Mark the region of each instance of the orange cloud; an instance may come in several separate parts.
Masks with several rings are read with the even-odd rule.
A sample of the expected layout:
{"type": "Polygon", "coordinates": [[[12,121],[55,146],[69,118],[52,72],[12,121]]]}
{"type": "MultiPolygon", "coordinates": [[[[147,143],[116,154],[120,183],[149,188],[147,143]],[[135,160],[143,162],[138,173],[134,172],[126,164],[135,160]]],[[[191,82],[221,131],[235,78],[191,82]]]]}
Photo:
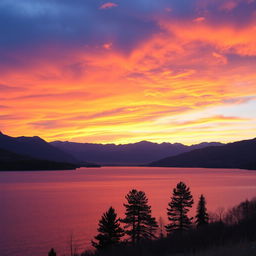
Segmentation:
{"type": "Polygon", "coordinates": [[[216,124],[221,123],[226,123],[230,122],[233,123],[237,121],[237,122],[250,121],[250,119],[243,118],[237,117],[229,117],[221,115],[216,115],[218,116],[214,116],[202,118],[195,120],[178,123],[181,125],[184,127],[184,126],[188,126],[191,127],[195,125],[208,124],[212,123],[216,124]]]}
{"type": "Polygon", "coordinates": [[[104,45],[103,43],[103,48],[107,50],[111,49],[112,45],[112,43],[105,43],[104,45]]]}
{"type": "Polygon", "coordinates": [[[115,3],[109,2],[106,3],[102,4],[99,9],[107,9],[119,6],[115,3]]]}
{"type": "Polygon", "coordinates": [[[205,21],[205,17],[198,17],[193,20],[195,22],[204,22],[205,21]]]}
{"type": "Polygon", "coordinates": [[[219,60],[219,63],[222,64],[227,64],[227,62],[228,62],[226,57],[224,55],[214,52],[212,53],[213,57],[214,57],[219,60]]]}
{"type": "Polygon", "coordinates": [[[229,2],[224,2],[221,6],[220,8],[221,10],[230,11],[237,7],[238,3],[237,1],[227,1],[229,2]]]}

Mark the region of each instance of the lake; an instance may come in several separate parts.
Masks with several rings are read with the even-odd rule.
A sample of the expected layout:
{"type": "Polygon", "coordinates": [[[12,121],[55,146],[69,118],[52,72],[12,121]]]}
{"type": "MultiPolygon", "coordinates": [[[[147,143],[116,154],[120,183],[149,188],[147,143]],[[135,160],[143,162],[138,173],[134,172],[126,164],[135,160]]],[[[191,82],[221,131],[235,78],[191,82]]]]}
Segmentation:
{"type": "MultiPolygon", "coordinates": [[[[235,205],[246,199],[250,199],[256,196],[256,171],[219,169],[187,168],[129,167],[104,167],[102,168],[83,168],[73,171],[47,171],[25,172],[0,172],[0,255],[5,256],[46,256],[51,247],[55,248],[59,255],[69,255],[70,236],[72,235],[75,246],[79,252],[90,247],[90,241],[97,232],[97,225],[102,213],[112,206],[116,209],[119,216],[123,218],[124,210],[123,205],[127,192],[134,188],[145,191],[152,209],[153,216],[157,218],[161,217],[166,221],[166,209],[173,189],[179,181],[184,181],[190,188],[196,203],[202,192],[206,197],[208,210],[213,212],[222,207],[226,209],[235,205]]],[[[195,212],[196,204],[192,208],[191,215],[195,212]]]]}

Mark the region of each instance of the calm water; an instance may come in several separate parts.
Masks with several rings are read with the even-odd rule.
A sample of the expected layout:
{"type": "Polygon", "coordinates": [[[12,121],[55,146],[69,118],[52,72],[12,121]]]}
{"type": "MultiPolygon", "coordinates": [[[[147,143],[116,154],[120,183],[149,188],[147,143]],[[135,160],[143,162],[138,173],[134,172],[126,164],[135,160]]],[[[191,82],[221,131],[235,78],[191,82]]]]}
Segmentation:
{"type": "Polygon", "coordinates": [[[242,201],[256,196],[256,172],[242,170],[208,169],[168,168],[124,167],[106,167],[98,169],[82,168],[76,171],[28,172],[0,172],[0,256],[46,256],[50,248],[54,247],[60,255],[68,254],[69,239],[72,233],[75,245],[80,251],[90,246],[90,241],[96,232],[97,224],[101,214],[111,206],[117,209],[118,214],[121,218],[124,212],[123,205],[125,196],[130,189],[135,188],[145,191],[152,206],[153,215],[158,219],[161,215],[166,220],[166,209],[173,187],[180,181],[186,182],[190,187],[196,202],[201,192],[205,194],[208,204],[209,211],[214,211],[220,207],[228,208],[242,201]]]}

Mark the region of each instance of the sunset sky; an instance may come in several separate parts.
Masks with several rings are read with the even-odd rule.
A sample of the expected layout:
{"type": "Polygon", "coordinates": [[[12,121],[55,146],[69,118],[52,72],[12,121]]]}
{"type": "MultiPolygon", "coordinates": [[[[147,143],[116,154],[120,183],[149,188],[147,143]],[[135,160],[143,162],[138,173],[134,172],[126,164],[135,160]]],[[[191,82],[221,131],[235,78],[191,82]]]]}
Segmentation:
{"type": "Polygon", "coordinates": [[[0,0],[0,131],[12,136],[39,136],[48,141],[61,140],[102,143],[127,143],[145,140],[156,142],[178,142],[190,144],[206,141],[219,141],[226,142],[256,137],[256,0],[118,0],[112,2],[97,0],[0,0]]]}

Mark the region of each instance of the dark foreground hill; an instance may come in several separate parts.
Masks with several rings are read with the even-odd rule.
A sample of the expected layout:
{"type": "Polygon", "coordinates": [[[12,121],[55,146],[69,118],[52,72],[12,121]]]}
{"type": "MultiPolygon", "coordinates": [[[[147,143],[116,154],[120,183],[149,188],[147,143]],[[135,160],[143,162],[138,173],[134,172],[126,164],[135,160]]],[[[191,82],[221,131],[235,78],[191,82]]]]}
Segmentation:
{"type": "MultiPolygon", "coordinates": [[[[77,166],[84,167],[100,167],[99,165],[89,162],[84,161],[80,161],[70,154],[65,152],[58,148],[45,141],[39,137],[35,136],[36,137],[13,137],[5,135],[0,132],[0,148],[4,151],[12,152],[27,158],[30,159],[29,167],[32,163],[33,159],[35,166],[39,166],[39,169],[47,169],[51,168],[56,169],[62,169],[61,165],[68,168],[66,169],[73,169],[74,166],[79,167],[77,166]],[[39,160],[45,160],[41,162],[41,166],[36,164],[39,163],[39,160]],[[47,168],[51,165],[52,167],[47,168]]],[[[15,156],[13,162],[14,160],[13,167],[16,162],[15,156]]],[[[26,166],[21,164],[21,167],[26,166]]],[[[17,167],[14,168],[21,169],[17,167]]],[[[10,163],[7,164],[10,166],[10,163]]]]}
{"type": "Polygon", "coordinates": [[[194,149],[206,147],[210,145],[214,145],[219,146],[224,144],[218,143],[203,143],[195,145],[190,146],[186,146],[182,144],[176,143],[173,144],[169,143],[163,143],[159,144],[146,141],[130,144],[114,145],[116,144],[104,144],[80,143],[55,141],[50,144],[73,156],[81,162],[85,161],[94,162],[104,165],[143,165],[155,160],[169,156],[171,156],[190,151],[194,149]]]}
{"type": "Polygon", "coordinates": [[[185,153],[175,156],[171,156],[151,163],[150,166],[169,167],[193,167],[216,168],[228,168],[251,169],[256,169],[256,138],[251,140],[245,140],[227,144],[220,147],[212,146],[201,149],[194,150],[190,152],[185,153]]]}
{"type": "Polygon", "coordinates": [[[5,171],[26,170],[68,170],[77,168],[78,166],[74,164],[70,163],[56,162],[47,160],[37,159],[22,155],[17,154],[6,150],[0,149],[0,171],[5,171]]]}
{"type": "Polygon", "coordinates": [[[78,163],[78,160],[74,157],[67,153],[57,148],[56,148],[39,137],[16,137],[18,138],[7,136],[0,132],[0,148],[8,151],[38,159],[53,161],[57,162],[78,163]]]}

